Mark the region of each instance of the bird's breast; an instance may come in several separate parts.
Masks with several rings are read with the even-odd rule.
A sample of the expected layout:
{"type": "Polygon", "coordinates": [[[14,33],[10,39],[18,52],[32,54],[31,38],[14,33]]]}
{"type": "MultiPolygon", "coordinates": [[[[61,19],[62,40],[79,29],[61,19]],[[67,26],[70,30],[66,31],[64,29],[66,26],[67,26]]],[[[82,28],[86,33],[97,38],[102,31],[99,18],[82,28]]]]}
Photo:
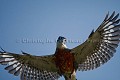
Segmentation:
{"type": "Polygon", "coordinates": [[[55,55],[55,60],[56,66],[60,69],[61,73],[72,73],[74,70],[74,58],[73,54],[71,54],[69,50],[59,49],[57,49],[55,55]]]}

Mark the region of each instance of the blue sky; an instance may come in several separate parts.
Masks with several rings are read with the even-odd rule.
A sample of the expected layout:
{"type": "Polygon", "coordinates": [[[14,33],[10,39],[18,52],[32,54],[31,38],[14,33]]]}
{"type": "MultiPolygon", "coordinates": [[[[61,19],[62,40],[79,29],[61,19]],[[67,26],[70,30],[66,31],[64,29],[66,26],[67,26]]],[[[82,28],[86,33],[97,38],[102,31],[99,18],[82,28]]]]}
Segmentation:
{"type": "MultiPolygon", "coordinates": [[[[67,38],[68,40],[72,40],[73,42],[66,43],[69,48],[72,48],[82,43],[88,36],[92,30],[93,29],[95,29],[100,25],[108,11],[111,13],[116,10],[116,13],[120,13],[120,1],[118,0],[111,0],[107,1],[103,0],[55,0],[0,0],[0,46],[6,50],[10,52],[21,53],[20,51],[22,50],[29,53],[33,55],[42,55],[53,54],[55,50],[56,45],[55,41],[58,37],[59,36],[63,36],[67,38]],[[80,42],[78,43],[75,42],[79,40],[80,42]]],[[[77,72],[77,79],[80,80],[119,80],[120,78],[120,62],[119,58],[120,54],[120,47],[118,47],[116,52],[114,56],[109,62],[98,68],[94,70],[85,72],[77,72]]],[[[19,77],[15,77],[4,70],[4,66],[0,66],[0,80],[19,80],[19,77]]],[[[60,80],[63,80],[63,78],[60,78],[60,80]]]]}

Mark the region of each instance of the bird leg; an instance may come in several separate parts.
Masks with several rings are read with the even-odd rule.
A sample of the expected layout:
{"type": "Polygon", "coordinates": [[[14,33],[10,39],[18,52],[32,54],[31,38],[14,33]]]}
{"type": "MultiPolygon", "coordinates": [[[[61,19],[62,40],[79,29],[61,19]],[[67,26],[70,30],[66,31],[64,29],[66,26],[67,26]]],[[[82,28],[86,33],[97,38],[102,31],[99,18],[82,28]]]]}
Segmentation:
{"type": "Polygon", "coordinates": [[[70,73],[70,77],[68,73],[68,75],[65,75],[65,80],[77,80],[76,77],[76,73],[75,70],[71,75],[70,73]]]}
{"type": "Polygon", "coordinates": [[[76,78],[76,74],[75,69],[74,71],[71,75],[71,80],[78,80],[76,78]]]}

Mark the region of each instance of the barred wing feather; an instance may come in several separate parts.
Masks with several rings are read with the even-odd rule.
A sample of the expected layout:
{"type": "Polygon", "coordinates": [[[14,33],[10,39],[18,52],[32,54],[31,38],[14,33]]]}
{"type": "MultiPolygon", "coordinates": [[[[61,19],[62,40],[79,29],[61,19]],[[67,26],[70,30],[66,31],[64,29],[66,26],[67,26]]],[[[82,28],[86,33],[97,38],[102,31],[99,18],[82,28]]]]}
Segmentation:
{"type": "Polygon", "coordinates": [[[4,65],[8,65],[7,66],[5,69],[9,71],[9,73],[14,74],[16,76],[20,75],[21,80],[57,80],[59,77],[59,73],[58,75],[57,69],[54,63],[53,58],[54,58],[53,55],[45,56],[34,56],[27,54],[22,55],[18,54],[11,53],[3,51],[4,52],[0,52],[0,64],[4,65]]]}
{"type": "Polygon", "coordinates": [[[113,12],[111,16],[109,16],[109,12],[106,16],[103,22],[102,23],[95,32],[92,32],[86,41],[80,45],[72,49],[73,54],[74,52],[76,63],[77,61],[78,67],[77,65],[78,70],[85,71],[97,68],[98,67],[105,63],[112,58],[115,52],[116,52],[116,48],[117,48],[120,41],[120,23],[119,25],[120,19],[118,19],[119,14],[115,15],[115,12],[113,12]]]}

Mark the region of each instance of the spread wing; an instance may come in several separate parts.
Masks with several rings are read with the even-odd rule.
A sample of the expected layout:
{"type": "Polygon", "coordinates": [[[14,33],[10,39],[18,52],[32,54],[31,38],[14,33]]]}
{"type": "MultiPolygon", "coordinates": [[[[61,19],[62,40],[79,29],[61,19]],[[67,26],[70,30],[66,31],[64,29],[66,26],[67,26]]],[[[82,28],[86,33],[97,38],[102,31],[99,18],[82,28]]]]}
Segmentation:
{"type": "Polygon", "coordinates": [[[1,52],[0,53],[0,64],[4,65],[8,65],[7,66],[5,69],[9,71],[9,73],[14,74],[16,76],[18,76],[20,73],[21,79],[22,80],[55,80],[59,78],[59,76],[58,71],[56,67],[53,58],[54,60],[54,56],[53,55],[43,56],[33,56],[29,54],[25,53],[22,54],[24,55],[20,54],[16,54],[3,51],[1,52]]]}
{"type": "Polygon", "coordinates": [[[119,14],[115,15],[115,12],[113,12],[111,16],[109,16],[109,12],[106,16],[103,22],[102,23],[95,32],[93,30],[90,35],[86,41],[80,45],[72,49],[73,54],[74,52],[76,63],[78,64],[77,68],[79,69],[77,70],[81,70],[84,71],[94,69],[100,66],[105,63],[109,60],[110,60],[111,56],[112,58],[115,52],[116,52],[116,48],[117,48],[120,41],[120,23],[119,25],[120,19],[118,19],[119,14]]]}

